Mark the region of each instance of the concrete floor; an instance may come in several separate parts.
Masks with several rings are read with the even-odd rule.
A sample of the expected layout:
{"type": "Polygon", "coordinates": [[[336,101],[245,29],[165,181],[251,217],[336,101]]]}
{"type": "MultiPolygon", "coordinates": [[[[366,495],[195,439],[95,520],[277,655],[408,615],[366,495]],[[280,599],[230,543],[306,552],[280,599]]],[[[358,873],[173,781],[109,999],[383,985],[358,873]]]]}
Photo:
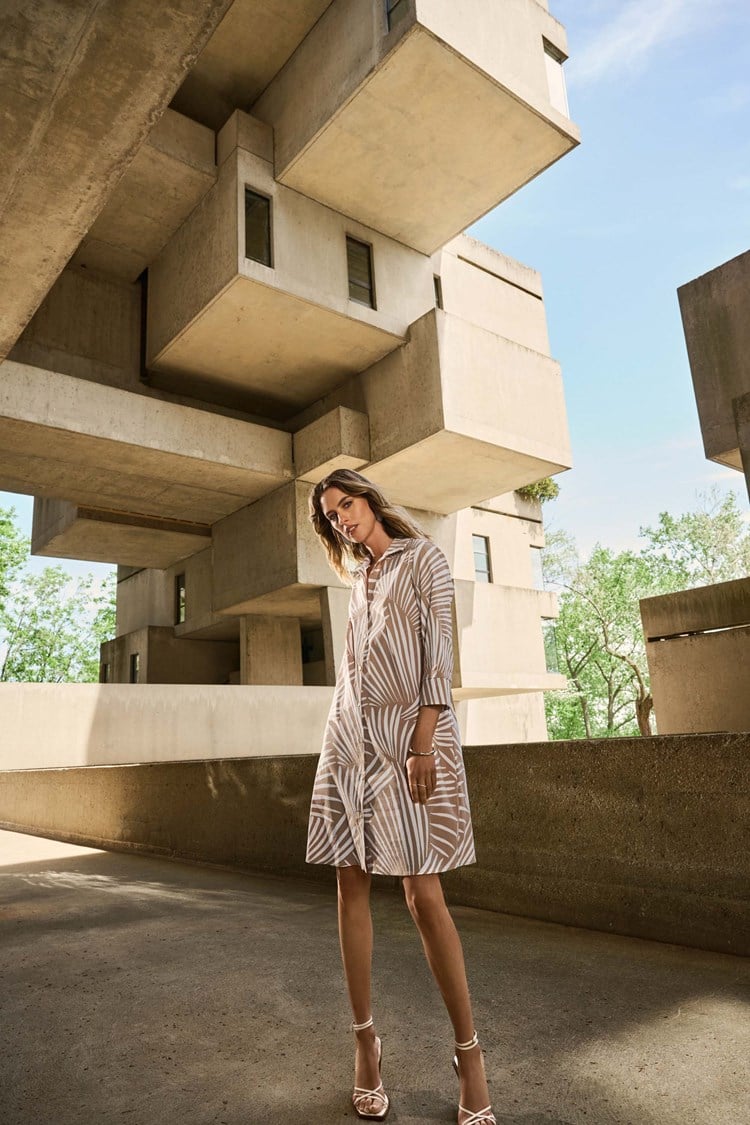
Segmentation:
{"type": "MultiPolygon", "coordinates": [[[[333,892],[315,884],[249,876],[137,856],[107,853],[10,833],[0,833],[0,943],[2,1051],[0,1055],[0,1122],[4,1125],[119,1125],[291,1123],[325,1125],[356,1120],[348,1102],[353,1053],[339,968],[333,892]]],[[[457,909],[498,1123],[522,1125],[750,1125],[750,961],[546,924],[468,909],[457,909]]],[[[451,1033],[401,899],[385,888],[375,896],[377,1014],[384,1045],[384,1077],[394,1105],[388,1121],[411,1125],[455,1121],[457,1085],[450,1069],[451,1033]]]]}

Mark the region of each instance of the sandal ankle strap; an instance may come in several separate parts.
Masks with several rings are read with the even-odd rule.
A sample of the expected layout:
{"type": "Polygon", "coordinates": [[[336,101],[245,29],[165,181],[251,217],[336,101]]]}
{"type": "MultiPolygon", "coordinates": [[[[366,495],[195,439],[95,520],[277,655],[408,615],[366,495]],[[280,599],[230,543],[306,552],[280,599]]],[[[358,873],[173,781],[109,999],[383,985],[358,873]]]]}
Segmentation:
{"type": "Polygon", "coordinates": [[[352,1022],[351,1027],[352,1032],[356,1032],[367,1029],[373,1026],[373,1017],[371,1016],[366,1022],[359,1024],[352,1022]]]}
{"type": "Polygon", "coordinates": [[[465,1043],[460,1043],[456,1042],[455,1045],[456,1049],[462,1051],[468,1051],[479,1045],[477,1032],[475,1031],[471,1039],[465,1043]]]}

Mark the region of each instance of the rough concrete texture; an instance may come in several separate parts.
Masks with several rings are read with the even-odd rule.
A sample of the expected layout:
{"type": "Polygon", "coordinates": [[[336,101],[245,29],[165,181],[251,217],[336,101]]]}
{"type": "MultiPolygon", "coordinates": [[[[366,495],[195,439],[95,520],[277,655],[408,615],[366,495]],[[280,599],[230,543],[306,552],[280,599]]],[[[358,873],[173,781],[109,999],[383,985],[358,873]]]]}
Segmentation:
{"type": "MultiPolygon", "coordinates": [[[[326,1125],[355,1120],[349,1101],[354,1057],[338,957],[333,886],[256,877],[142,857],[115,855],[3,832],[0,836],[0,895],[7,911],[0,944],[4,973],[3,1050],[0,1054],[0,1115],[5,1125],[53,1125],[181,1122],[185,1125],[326,1125]]],[[[750,964],[745,960],[458,908],[454,912],[464,944],[498,1125],[746,1125],[750,1118],[747,1060],[750,1049],[750,964]]],[[[451,1029],[423,959],[420,945],[400,897],[383,887],[374,895],[376,1012],[384,1046],[384,1078],[392,1098],[391,1123],[413,1125],[455,1121],[457,1085],[450,1068],[451,1029]]]]}
{"type": "Polygon", "coordinates": [[[148,0],[121,0],[116,4],[86,0],[72,5],[39,0],[34,5],[4,5],[4,26],[0,56],[5,76],[0,91],[0,114],[7,132],[4,148],[13,154],[0,171],[0,290],[4,295],[0,318],[0,356],[5,356],[92,224],[191,65],[229,7],[232,0],[175,0],[156,6],[148,0]]]}
{"type": "MultiPolygon", "coordinates": [[[[714,736],[679,736],[469,748],[465,755],[479,863],[445,875],[446,892],[454,903],[522,916],[741,955],[750,955],[750,799],[749,734],[714,736]]],[[[327,870],[304,864],[307,822],[316,758],[302,755],[153,763],[140,765],[9,771],[2,774],[0,827],[68,839],[74,843],[202,861],[274,875],[323,879],[327,870]]],[[[257,736],[251,723],[244,728],[248,744],[257,736]]]]}

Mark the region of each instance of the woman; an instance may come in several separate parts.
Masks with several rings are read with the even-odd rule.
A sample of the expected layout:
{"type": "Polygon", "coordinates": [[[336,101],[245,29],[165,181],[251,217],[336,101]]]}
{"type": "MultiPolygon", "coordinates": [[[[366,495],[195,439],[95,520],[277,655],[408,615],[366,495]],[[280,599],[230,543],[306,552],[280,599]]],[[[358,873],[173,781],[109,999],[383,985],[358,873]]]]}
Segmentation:
{"type": "Polygon", "coordinates": [[[356,1038],[354,1106],[359,1118],[384,1120],[390,1105],[380,1078],[381,1044],[373,1025],[370,989],[372,931],[369,898],[372,873],[401,876],[407,903],[421,937],[427,960],[444,999],[454,1029],[457,1051],[454,1062],[460,1083],[458,1125],[497,1125],[491,1111],[482,1058],[475,1032],[460,940],[444,900],[438,872],[474,862],[474,845],[458,727],[451,700],[453,586],[446,559],[403,510],[390,505],[376,485],[354,471],[338,470],[316,485],[310,497],[310,517],[334,571],[352,586],[345,658],[341,664],[312,797],[307,862],[331,864],[337,868],[340,943],[356,1038]]]}

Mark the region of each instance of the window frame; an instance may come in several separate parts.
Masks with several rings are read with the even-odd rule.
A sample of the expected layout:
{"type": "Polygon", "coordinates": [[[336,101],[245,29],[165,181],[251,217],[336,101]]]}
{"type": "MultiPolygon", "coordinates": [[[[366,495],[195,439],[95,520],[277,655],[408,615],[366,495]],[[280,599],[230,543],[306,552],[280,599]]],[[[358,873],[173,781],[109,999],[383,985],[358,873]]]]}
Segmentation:
{"type": "Polygon", "coordinates": [[[274,269],[273,236],[273,204],[272,197],[256,189],[245,183],[244,188],[244,256],[245,260],[254,262],[270,269],[274,269]],[[267,260],[248,254],[248,195],[267,204],[267,220],[266,227],[267,249],[267,260]]]}
{"type": "Polygon", "coordinates": [[[174,576],[174,603],[173,608],[174,624],[179,625],[185,623],[187,612],[186,583],[186,575],[184,571],[174,576]]]}
{"type": "Polygon", "coordinates": [[[493,584],[493,572],[490,541],[490,537],[472,532],[472,547],[475,581],[484,584],[493,584]],[[480,570],[477,565],[477,555],[478,553],[475,541],[480,539],[484,545],[483,550],[484,558],[487,564],[487,571],[480,570]],[[479,576],[486,574],[486,578],[479,576]]]}
{"type": "Polygon", "coordinates": [[[377,310],[374,270],[374,253],[372,244],[352,235],[346,234],[346,255],[348,288],[349,300],[365,307],[377,310]],[[365,288],[352,279],[352,273],[350,265],[350,247],[364,248],[367,252],[367,258],[370,300],[364,300],[352,294],[352,286],[365,288]]]}
{"type": "Polygon", "coordinates": [[[552,674],[560,674],[560,668],[559,653],[557,645],[556,627],[557,619],[552,617],[542,617],[541,621],[546,672],[552,674]],[[550,661],[550,648],[553,653],[553,659],[550,661]]]}

